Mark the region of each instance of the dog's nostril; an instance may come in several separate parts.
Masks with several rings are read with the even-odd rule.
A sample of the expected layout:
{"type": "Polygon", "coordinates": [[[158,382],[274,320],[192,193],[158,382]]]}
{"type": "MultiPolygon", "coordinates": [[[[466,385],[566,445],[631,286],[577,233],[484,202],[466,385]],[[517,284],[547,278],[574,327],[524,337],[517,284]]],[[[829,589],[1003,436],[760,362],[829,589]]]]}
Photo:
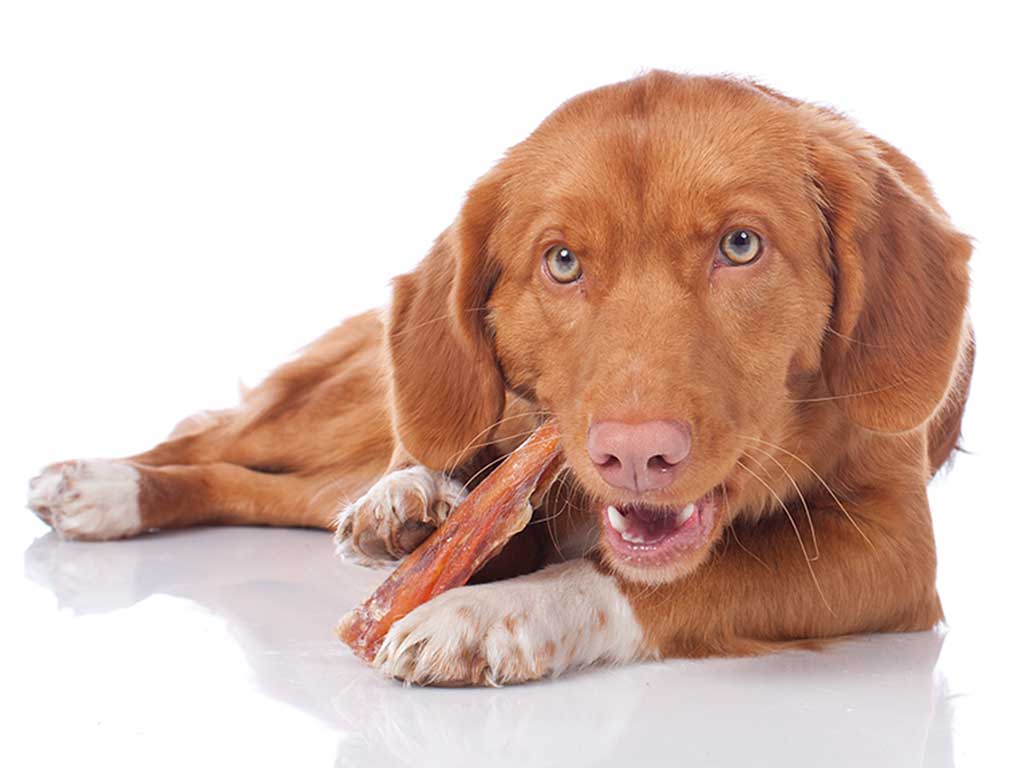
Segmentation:
{"type": "Polygon", "coordinates": [[[616,456],[608,456],[604,461],[596,462],[597,466],[603,469],[615,470],[621,467],[621,462],[616,456]]]}
{"type": "Polygon", "coordinates": [[[649,459],[647,463],[647,468],[656,471],[665,471],[670,469],[675,466],[675,463],[669,461],[662,455],[658,455],[649,459]]]}

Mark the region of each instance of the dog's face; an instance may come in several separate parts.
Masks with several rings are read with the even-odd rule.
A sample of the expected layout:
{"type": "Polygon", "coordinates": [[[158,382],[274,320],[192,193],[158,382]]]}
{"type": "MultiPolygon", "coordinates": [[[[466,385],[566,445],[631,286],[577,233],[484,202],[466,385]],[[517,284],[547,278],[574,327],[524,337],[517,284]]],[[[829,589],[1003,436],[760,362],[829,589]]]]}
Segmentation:
{"type": "Polygon", "coordinates": [[[558,419],[568,462],[607,526],[605,543],[617,561],[645,572],[683,569],[700,559],[721,523],[721,484],[732,474],[749,436],[759,436],[788,421],[788,379],[814,371],[832,297],[813,188],[801,174],[803,151],[787,118],[756,93],[723,91],[701,104],[690,98],[666,99],[642,117],[630,113],[631,103],[607,93],[589,96],[588,119],[560,115],[530,140],[536,157],[518,177],[505,224],[494,232],[492,243],[501,273],[488,304],[498,357],[510,386],[530,393],[558,419]]]}
{"type": "MultiPolygon", "coordinates": [[[[442,466],[500,417],[505,388],[525,395],[558,419],[569,467],[601,518],[606,559],[629,579],[658,583],[682,575],[702,561],[732,517],[765,492],[741,469],[752,441],[783,442],[801,421],[801,402],[808,393],[846,395],[891,387],[902,350],[865,359],[871,332],[892,330],[888,315],[869,316],[865,302],[893,301],[913,285],[913,274],[876,279],[879,243],[916,254],[929,244],[955,252],[966,246],[934,221],[888,228],[878,205],[919,206],[888,174],[871,142],[842,146],[844,122],[810,129],[811,111],[756,87],[730,81],[654,76],[585,94],[564,105],[472,191],[462,214],[417,274],[398,280],[391,330],[396,409],[402,441],[422,460],[442,466]],[[459,437],[450,439],[426,410],[441,402],[452,407],[448,424],[459,437]],[[451,327],[425,338],[415,324],[431,321],[429,313],[451,319],[451,327]],[[859,169],[859,151],[879,166],[859,169]],[[833,349],[829,335],[853,344],[833,349]]],[[[894,431],[916,426],[927,418],[945,390],[927,363],[951,369],[959,340],[959,312],[938,330],[927,320],[903,322],[904,336],[885,343],[925,350],[912,389],[891,391],[884,401],[850,405],[848,417],[870,428],[894,431]]],[[[929,277],[915,299],[961,302],[966,283],[929,277]]],[[[930,271],[912,261],[908,273],[930,271]]]]}

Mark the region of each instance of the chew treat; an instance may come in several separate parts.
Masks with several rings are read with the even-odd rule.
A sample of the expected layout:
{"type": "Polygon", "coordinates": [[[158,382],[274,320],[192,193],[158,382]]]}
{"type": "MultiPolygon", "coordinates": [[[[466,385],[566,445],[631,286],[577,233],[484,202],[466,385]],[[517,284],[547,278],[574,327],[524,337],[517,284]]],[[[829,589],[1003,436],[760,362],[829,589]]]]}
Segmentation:
{"type": "Polygon", "coordinates": [[[549,422],[539,428],[470,494],[435,532],[401,563],[367,601],[344,616],[337,629],[339,637],[362,659],[372,662],[387,633],[393,624],[417,607],[447,590],[463,585],[517,533],[525,527],[532,515],[534,502],[538,502],[562,467],[558,429],[549,422]]]}

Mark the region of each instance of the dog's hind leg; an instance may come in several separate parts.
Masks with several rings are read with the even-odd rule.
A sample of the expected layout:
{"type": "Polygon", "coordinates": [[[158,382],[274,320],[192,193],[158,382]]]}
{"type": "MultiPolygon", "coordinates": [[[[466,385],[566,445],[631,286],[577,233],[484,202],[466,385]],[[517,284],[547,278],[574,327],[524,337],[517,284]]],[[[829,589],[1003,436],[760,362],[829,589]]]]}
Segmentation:
{"type": "Polygon", "coordinates": [[[338,508],[361,495],[388,469],[394,449],[384,383],[380,320],[375,312],[350,319],[309,346],[300,357],[276,370],[234,409],[205,413],[179,424],[169,439],[149,451],[121,460],[81,460],[50,465],[30,485],[29,507],[66,536],[85,539],[125,538],[147,530],[205,524],[276,525],[333,528],[338,508]]]}
{"type": "Polygon", "coordinates": [[[103,540],[131,537],[152,529],[169,529],[208,524],[295,526],[332,529],[338,511],[346,500],[365,491],[367,480],[265,473],[226,463],[154,467],[119,461],[87,460],[61,463],[47,468],[30,486],[29,507],[66,539],[103,540]]]}

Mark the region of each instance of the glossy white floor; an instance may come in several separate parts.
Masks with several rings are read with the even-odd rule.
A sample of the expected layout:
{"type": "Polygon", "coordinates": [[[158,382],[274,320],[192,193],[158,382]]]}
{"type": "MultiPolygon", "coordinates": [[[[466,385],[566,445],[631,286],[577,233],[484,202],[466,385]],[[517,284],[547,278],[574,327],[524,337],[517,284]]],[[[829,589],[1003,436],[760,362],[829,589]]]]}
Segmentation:
{"type": "MultiPolygon", "coordinates": [[[[671,662],[576,673],[560,680],[497,690],[434,690],[409,688],[377,677],[333,638],[332,626],[341,613],[363,597],[383,574],[337,562],[327,533],[300,530],[206,529],[147,536],[133,541],[93,544],[63,542],[25,511],[5,518],[1,542],[5,583],[4,689],[17,691],[12,728],[0,749],[19,756],[14,765],[244,764],[249,765],[578,765],[697,764],[929,766],[1009,764],[1017,717],[1001,690],[1018,666],[1015,637],[1000,634],[1004,606],[987,598],[984,590],[953,588],[947,603],[952,629],[912,635],[867,637],[836,646],[825,653],[791,653],[759,659],[671,662]]],[[[955,489],[949,477],[936,490],[940,518],[945,582],[956,584],[959,547],[977,542],[956,520],[955,489]]],[[[965,456],[956,472],[970,475],[975,459],[965,456]]],[[[8,507],[20,506],[19,494],[9,485],[8,507]]]]}

